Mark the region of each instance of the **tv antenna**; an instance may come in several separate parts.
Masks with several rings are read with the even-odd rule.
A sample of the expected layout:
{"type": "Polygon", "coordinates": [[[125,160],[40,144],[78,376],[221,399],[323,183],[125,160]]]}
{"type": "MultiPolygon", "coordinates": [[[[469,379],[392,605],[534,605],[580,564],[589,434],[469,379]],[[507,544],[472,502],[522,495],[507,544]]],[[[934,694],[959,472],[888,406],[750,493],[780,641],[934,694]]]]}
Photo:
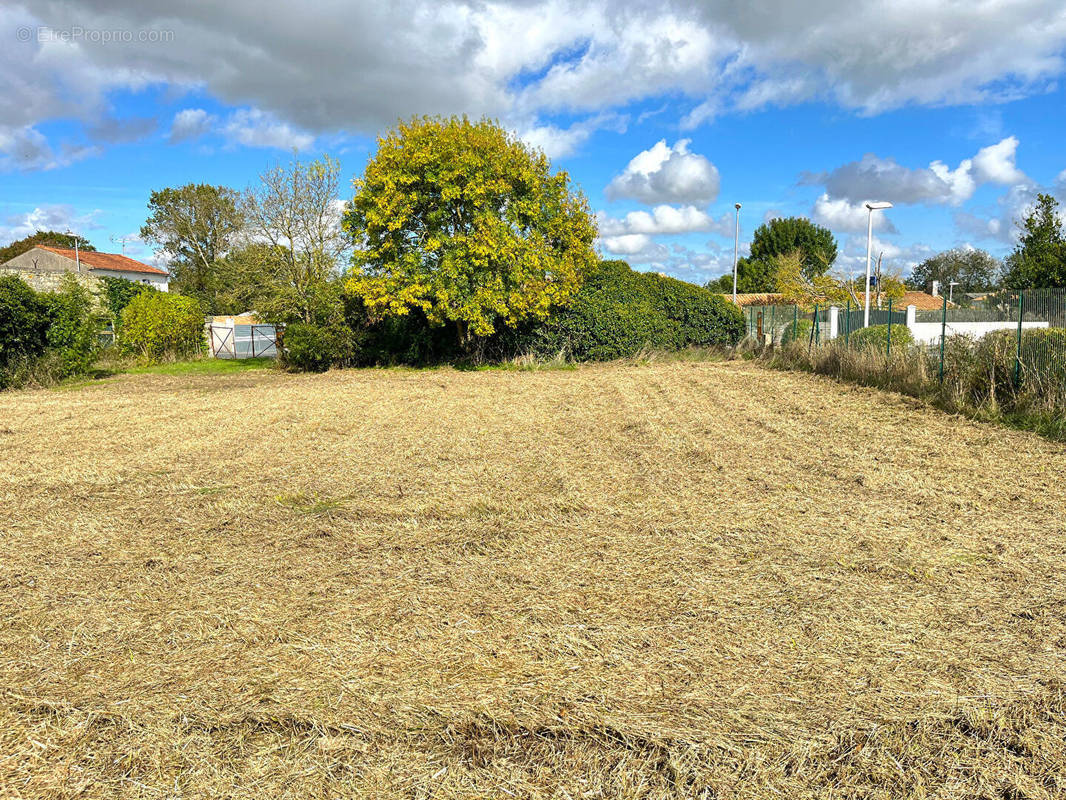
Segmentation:
{"type": "Polygon", "coordinates": [[[116,243],[120,244],[121,250],[121,254],[125,256],[125,247],[127,241],[133,241],[138,239],[138,237],[134,235],[130,234],[123,236],[116,236],[112,235],[108,238],[112,243],[116,243]]]}

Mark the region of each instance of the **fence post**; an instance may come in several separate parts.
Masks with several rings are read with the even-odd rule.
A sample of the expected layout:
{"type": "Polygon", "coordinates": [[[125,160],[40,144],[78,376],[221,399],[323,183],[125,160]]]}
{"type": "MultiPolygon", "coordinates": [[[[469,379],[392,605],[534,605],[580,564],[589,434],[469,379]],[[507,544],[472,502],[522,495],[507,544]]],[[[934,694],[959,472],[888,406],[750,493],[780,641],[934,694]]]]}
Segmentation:
{"type": "Polygon", "coordinates": [[[776,305],[771,306],[771,321],[770,328],[771,340],[771,344],[775,344],[774,343],[776,328],[775,321],[776,323],[776,305]]]}
{"type": "Polygon", "coordinates": [[[794,342],[797,337],[798,333],[798,304],[794,304],[794,311],[793,334],[792,339],[794,342]]]}
{"type": "Polygon", "coordinates": [[[944,360],[945,350],[946,328],[946,314],[947,296],[942,297],[942,333],[940,341],[940,353],[939,376],[939,382],[942,383],[944,376],[944,360]]]}
{"type": "Polygon", "coordinates": [[[893,302],[892,298],[888,298],[888,324],[887,333],[886,354],[886,358],[890,359],[891,353],[892,318],[892,314],[893,302]]]}
{"type": "Polygon", "coordinates": [[[847,315],[845,321],[845,343],[848,347],[850,343],[851,300],[850,302],[850,296],[847,300],[847,315]]]}
{"type": "Polygon", "coordinates": [[[1015,390],[1020,389],[1021,369],[1022,328],[1024,290],[1019,290],[1018,307],[1018,323],[1016,345],[1016,356],[1014,380],[1015,390]]]}

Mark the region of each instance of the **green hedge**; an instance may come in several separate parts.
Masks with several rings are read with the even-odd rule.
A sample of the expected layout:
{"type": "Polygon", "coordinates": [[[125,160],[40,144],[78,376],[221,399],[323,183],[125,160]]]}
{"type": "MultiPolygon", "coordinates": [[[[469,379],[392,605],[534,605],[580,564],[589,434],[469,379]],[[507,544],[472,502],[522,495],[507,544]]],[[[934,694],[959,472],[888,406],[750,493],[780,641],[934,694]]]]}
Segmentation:
{"type": "Polygon", "coordinates": [[[734,345],[744,334],[744,321],[740,310],[724,299],[702,287],[657,274],[636,272],[622,261],[604,261],[586,275],[583,285],[568,308],[561,309],[545,323],[530,327],[511,338],[513,349],[551,356],[561,352],[577,360],[607,360],[634,356],[643,349],[676,350],[691,346],[734,345]]]}
{"type": "Polygon", "coordinates": [[[71,276],[65,276],[58,292],[37,292],[16,276],[0,276],[0,389],[32,383],[46,384],[88,371],[95,360],[98,350],[97,335],[101,320],[96,316],[90,293],[71,276]]]}
{"type": "Polygon", "coordinates": [[[200,303],[193,298],[158,291],[137,294],[122,311],[122,322],[119,343],[125,353],[137,356],[149,363],[196,355],[203,351],[205,343],[204,327],[205,319],[200,303]]]}
{"type": "Polygon", "coordinates": [[[39,357],[44,352],[47,342],[47,331],[50,323],[49,306],[42,296],[15,275],[0,276],[0,388],[6,385],[5,375],[18,363],[39,357]]]}

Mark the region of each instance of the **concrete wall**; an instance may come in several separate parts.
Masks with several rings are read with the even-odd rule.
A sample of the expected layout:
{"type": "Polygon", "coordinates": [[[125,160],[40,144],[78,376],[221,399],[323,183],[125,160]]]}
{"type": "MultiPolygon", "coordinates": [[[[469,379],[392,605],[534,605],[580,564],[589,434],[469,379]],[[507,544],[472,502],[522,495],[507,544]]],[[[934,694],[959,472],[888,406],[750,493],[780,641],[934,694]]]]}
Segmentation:
{"type": "Polygon", "coordinates": [[[108,276],[121,278],[138,283],[144,283],[164,292],[168,291],[168,276],[163,276],[147,273],[141,273],[125,272],[95,268],[90,271],[93,276],[108,276]]]}
{"type": "MultiPolygon", "coordinates": [[[[1006,321],[956,322],[948,321],[946,327],[947,336],[964,335],[974,338],[979,338],[993,331],[1007,329],[1016,331],[1018,327],[1017,322],[1006,321]]],[[[909,322],[908,326],[916,342],[928,344],[939,344],[943,325],[939,322],[909,322]]],[[[1022,330],[1048,328],[1050,324],[1046,321],[1038,321],[1026,322],[1022,321],[1022,330]]]]}

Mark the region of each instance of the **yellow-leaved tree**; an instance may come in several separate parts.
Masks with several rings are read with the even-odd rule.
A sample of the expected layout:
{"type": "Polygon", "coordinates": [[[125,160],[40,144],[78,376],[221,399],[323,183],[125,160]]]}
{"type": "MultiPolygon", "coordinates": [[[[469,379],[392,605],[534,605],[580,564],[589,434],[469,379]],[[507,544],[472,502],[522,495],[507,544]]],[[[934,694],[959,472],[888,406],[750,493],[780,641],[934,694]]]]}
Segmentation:
{"type": "Polygon", "coordinates": [[[566,172],[551,172],[549,159],[491,121],[424,117],[405,123],[378,140],[378,151],[368,163],[343,222],[355,246],[349,289],[362,298],[371,316],[403,315],[420,308],[432,324],[456,323],[461,343],[469,349],[475,339],[493,334],[500,325],[513,326],[525,320],[546,318],[553,307],[566,304],[579,288],[583,272],[597,262],[592,246],[597,232],[584,195],[573,187],[566,172]]]}

